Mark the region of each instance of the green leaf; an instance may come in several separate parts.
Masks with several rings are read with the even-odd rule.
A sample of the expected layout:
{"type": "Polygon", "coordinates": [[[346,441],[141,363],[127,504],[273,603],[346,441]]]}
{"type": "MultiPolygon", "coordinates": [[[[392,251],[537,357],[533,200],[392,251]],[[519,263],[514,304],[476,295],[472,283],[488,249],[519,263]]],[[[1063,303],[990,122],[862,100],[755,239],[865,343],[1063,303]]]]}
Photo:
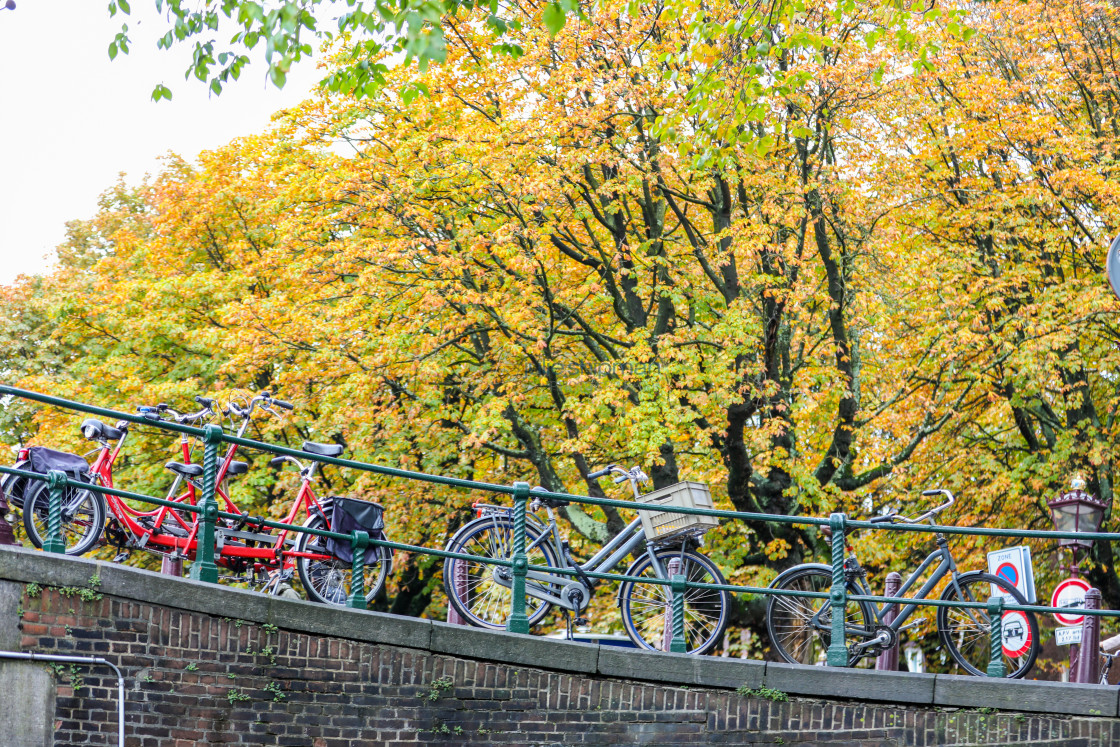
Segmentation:
{"type": "Polygon", "coordinates": [[[564,12],[558,3],[551,3],[544,8],[542,19],[550,35],[554,36],[562,30],[566,21],[566,17],[564,12]]]}
{"type": "Polygon", "coordinates": [[[108,53],[110,60],[114,60],[118,53],[118,48],[116,42],[109,43],[108,53]]]}

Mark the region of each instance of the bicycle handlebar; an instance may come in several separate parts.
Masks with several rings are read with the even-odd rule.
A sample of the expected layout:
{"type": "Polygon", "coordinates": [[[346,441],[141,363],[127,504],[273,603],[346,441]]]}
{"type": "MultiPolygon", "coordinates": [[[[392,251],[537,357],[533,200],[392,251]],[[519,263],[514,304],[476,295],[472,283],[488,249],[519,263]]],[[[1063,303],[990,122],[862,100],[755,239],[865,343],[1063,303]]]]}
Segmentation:
{"type": "Polygon", "coordinates": [[[930,519],[932,525],[932,518],[936,516],[955,503],[954,495],[948,490],[942,489],[933,489],[922,491],[921,495],[926,496],[943,495],[947,497],[946,502],[940,505],[930,509],[924,513],[914,518],[910,518],[899,515],[896,518],[903,523],[918,523],[930,519]]]}
{"type": "Polygon", "coordinates": [[[252,398],[246,408],[242,408],[232,401],[229,402],[229,412],[245,420],[249,418],[259,402],[261,404],[261,409],[276,415],[280,414],[271,408],[274,405],[290,411],[294,409],[294,405],[286,401],[273,398],[270,392],[264,391],[252,398]]]}
{"type": "Polygon", "coordinates": [[[196,401],[203,405],[203,409],[193,414],[184,414],[172,409],[165,403],[161,403],[156,406],[139,406],[137,409],[143,418],[157,421],[161,420],[164,413],[170,416],[178,423],[191,423],[213,414],[212,405],[214,401],[199,397],[195,397],[196,401]]]}

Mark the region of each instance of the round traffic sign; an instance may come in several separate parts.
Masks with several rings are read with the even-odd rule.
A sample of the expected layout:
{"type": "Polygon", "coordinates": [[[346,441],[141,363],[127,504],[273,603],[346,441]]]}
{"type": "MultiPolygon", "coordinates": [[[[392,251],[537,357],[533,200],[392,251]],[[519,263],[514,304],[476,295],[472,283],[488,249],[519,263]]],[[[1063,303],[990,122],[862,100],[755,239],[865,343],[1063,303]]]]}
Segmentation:
{"type": "MultiPolygon", "coordinates": [[[[1085,594],[1091,588],[1088,582],[1079,578],[1069,578],[1058,584],[1053,593],[1050,606],[1054,607],[1075,609],[1084,607],[1085,594]]],[[[1070,626],[1083,624],[1084,615],[1057,613],[1053,614],[1059,624],[1070,626]]]]}
{"type": "Polygon", "coordinates": [[[1011,611],[1003,614],[1001,620],[1002,648],[1005,655],[1011,658],[1018,658],[1030,650],[1032,639],[1030,627],[1026,615],[1019,611],[1011,611]]]}
{"type": "Polygon", "coordinates": [[[1106,273],[1108,281],[1115,295],[1120,299],[1120,236],[1117,236],[1112,242],[1106,256],[1106,273]]]}
{"type": "Polygon", "coordinates": [[[1013,587],[1017,586],[1019,578],[1019,572],[1013,563],[1005,562],[998,566],[996,570],[996,575],[1009,583],[1013,587]]]}

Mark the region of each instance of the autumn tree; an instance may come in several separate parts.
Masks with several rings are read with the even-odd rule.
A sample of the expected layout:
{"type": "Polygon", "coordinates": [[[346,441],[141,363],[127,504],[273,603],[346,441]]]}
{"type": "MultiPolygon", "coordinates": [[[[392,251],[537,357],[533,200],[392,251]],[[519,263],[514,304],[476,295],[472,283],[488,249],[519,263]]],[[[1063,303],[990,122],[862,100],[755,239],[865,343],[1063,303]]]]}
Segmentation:
{"type": "MultiPolygon", "coordinates": [[[[747,511],[808,515],[909,507],[916,489],[942,484],[963,498],[950,522],[1019,526],[1046,524],[1039,504],[1080,467],[1110,499],[1115,402],[1113,305],[1099,276],[1101,249],[1115,225],[1113,11],[1107,4],[1029,2],[927,12],[908,28],[910,44],[874,30],[890,26],[874,7],[821,7],[698,38],[694,18],[665,5],[598,5],[551,36],[525,8],[504,39],[520,51],[496,50],[481,9],[443,20],[447,59],[437,68],[389,68],[381,95],[360,100],[329,92],[287,114],[270,134],[235,142],[192,165],[176,163],[134,195],[108,201],[96,219],[76,227],[66,272],[6,291],[4,313],[26,319],[20,364],[9,367],[26,385],[115,406],[246,386],[279,388],[301,408],[285,427],[262,422],[254,434],[294,445],[306,437],[343,443],[353,458],[495,483],[527,479],[551,489],[604,495],[587,473],[608,462],[644,464],[659,487],[686,478],[710,483],[721,505],[747,511]]],[[[469,514],[469,499],[455,490],[329,471],[330,486],[385,502],[393,537],[436,547],[469,514]]],[[[734,582],[758,582],[822,549],[811,532],[763,524],[725,524],[712,534],[711,552],[734,582]]],[[[438,563],[406,557],[394,588],[395,611],[423,613],[438,582],[438,563]]],[[[877,537],[865,545],[870,566],[884,570],[919,553],[922,539],[877,537]]],[[[627,517],[571,507],[566,512],[583,544],[599,541],[627,517]]],[[[261,465],[248,476],[238,499],[263,505],[282,501],[284,483],[261,465]]],[[[41,410],[19,427],[61,444],[75,436],[64,417],[41,410]]],[[[1099,547],[1093,578],[1120,604],[1110,548],[1099,547]]],[[[154,441],[134,458],[135,479],[159,479],[154,441]]],[[[711,28],[735,28],[740,7],[705,8],[711,28]]]]}

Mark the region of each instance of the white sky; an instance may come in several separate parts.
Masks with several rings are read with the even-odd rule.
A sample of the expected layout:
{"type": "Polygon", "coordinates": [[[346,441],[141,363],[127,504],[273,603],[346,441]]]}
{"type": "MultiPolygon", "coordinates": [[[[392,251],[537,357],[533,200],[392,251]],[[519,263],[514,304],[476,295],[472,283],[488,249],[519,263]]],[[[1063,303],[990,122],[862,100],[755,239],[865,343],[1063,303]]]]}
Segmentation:
{"type": "Polygon", "coordinates": [[[153,0],[133,0],[133,16],[110,18],[102,0],[18,0],[15,11],[0,10],[0,284],[10,283],[19,273],[43,272],[53,261],[53,250],[65,237],[65,221],[93,217],[98,196],[116,182],[121,171],[130,184],[159,169],[159,158],[170,151],[192,160],[202,150],[218,147],[236,137],[264,130],[273,112],[301,101],[321,75],[312,60],[294,68],[282,92],[266,82],[264,63],[249,66],[235,84],[213,99],[200,81],[183,79],[188,50],[157,51],[154,39],[165,30],[155,13],[153,0]],[[130,53],[110,62],[106,49],[123,22],[128,21],[133,42],[130,53]],[[152,102],[149,93],[157,82],[172,88],[173,101],[152,102]]]}

